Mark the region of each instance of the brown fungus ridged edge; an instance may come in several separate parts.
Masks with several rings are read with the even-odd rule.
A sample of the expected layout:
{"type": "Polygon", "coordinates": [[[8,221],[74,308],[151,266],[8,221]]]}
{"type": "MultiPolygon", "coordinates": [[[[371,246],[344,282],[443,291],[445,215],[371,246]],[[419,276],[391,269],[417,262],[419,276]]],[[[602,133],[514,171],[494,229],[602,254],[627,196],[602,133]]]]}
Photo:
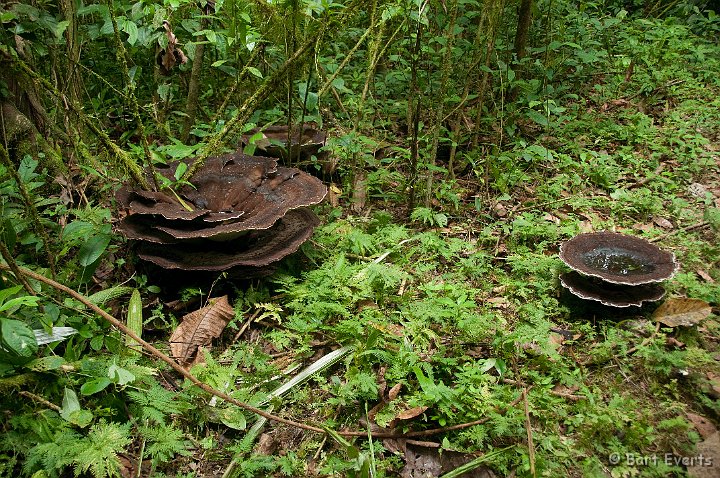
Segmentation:
{"type": "MultiPolygon", "coordinates": [[[[312,211],[303,208],[321,202],[327,190],[320,180],[297,169],[278,167],[275,159],[245,155],[240,152],[209,158],[191,179],[192,186],[182,186],[176,194],[192,211],[183,206],[171,193],[146,191],[124,186],[115,194],[119,204],[128,209],[128,215],[118,223],[118,230],[128,238],[140,242],[139,256],[166,269],[220,271],[232,268],[254,268],[266,266],[297,250],[302,243],[310,237],[319,220],[312,211]]],[[[172,179],[177,164],[157,170],[165,176],[172,179]]]]}
{"type": "Polygon", "coordinates": [[[653,302],[662,299],[665,294],[664,288],[656,283],[645,284],[634,286],[612,284],[595,278],[584,276],[574,271],[560,274],[560,284],[573,294],[583,299],[597,301],[605,305],[613,307],[621,307],[642,306],[644,302],[653,302]]]}
{"type": "Polygon", "coordinates": [[[599,301],[605,305],[618,307],[641,306],[643,302],[660,300],[664,295],[664,290],[658,283],[670,278],[680,269],[673,253],[661,249],[644,239],[619,233],[604,231],[601,232],[581,234],[562,244],[559,255],[562,261],[576,272],[561,274],[560,283],[572,293],[584,299],[599,301]]]}

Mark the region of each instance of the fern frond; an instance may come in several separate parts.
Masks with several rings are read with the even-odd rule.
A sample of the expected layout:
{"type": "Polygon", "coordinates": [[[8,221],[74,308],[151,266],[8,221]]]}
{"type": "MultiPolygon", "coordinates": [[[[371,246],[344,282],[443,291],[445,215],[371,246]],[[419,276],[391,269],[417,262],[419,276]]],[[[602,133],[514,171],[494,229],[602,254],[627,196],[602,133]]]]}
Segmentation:
{"type": "Polygon", "coordinates": [[[150,420],[155,423],[164,424],[166,417],[172,414],[180,414],[186,408],[186,404],[177,400],[177,394],[164,388],[157,384],[153,384],[148,390],[142,390],[138,391],[130,390],[127,393],[130,399],[139,406],[141,418],[150,420]]]}
{"type": "Polygon", "coordinates": [[[130,423],[120,425],[102,420],[92,427],[87,437],[81,441],[73,445],[69,451],[72,455],[71,459],[74,465],[75,476],[90,470],[94,478],[102,478],[119,476],[121,464],[118,458],[118,453],[124,451],[125,447],[130,444],[131,440],[129,436],[130,428],[130,423]]]}
{"type": "Polygon", "coordinates": [[[156,464],[167,462],[176,455],[188,456],[192,454],[187,449],[190,443],[185,440],[183,431],[171,425],[161,425],[159,426],[147,427],[145,426],[139,427],[140,434],[147,440],[145,451],[145,456],[149,456],[155,466],[156,464]]]}

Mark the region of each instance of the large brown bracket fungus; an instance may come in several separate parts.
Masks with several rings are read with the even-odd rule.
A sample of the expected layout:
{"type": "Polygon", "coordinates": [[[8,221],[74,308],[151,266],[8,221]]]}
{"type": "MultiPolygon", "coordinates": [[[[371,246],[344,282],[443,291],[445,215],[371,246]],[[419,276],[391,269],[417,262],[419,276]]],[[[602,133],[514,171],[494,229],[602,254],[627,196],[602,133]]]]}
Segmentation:
{"type": "MultiPolygon", "coordinates": [[[[227,155],[209,158],[190,180],[191,185],[185,185],[174,191],[148,191],[124,185],[116,194],[117,203],[128,209],[128,215],[119,222],[118,230],[128,238],[138,241],[138,256],[165,269],[193,271],[223,271],[231,269],[235,272],[257,275],[277,261],[294,252],[310,237],[319,220],[315,214],[305,207],[321,202],[327,190],[320,180],[297,169],[277,166],[276,159],[234,153],[227,155]]],[[[175,168],[171,166],[157,170],[164,176],[172,179],[175,168]]]]}
{"type": "Polygon", "coordinates": [[[664,295],[665,291],[658,283],[670,278],[677,272],[679,265],[671,252],[664,251],[648,241],[640,238],[619,233],[605,231],[579,235],[561,245],[559,257],[575,272],[561,274],[560,279],[561,284],[575,295],[585,299],[598,301],[605,305],[616,307],[641,306],[643,302],[660,300],[664,295]]]}

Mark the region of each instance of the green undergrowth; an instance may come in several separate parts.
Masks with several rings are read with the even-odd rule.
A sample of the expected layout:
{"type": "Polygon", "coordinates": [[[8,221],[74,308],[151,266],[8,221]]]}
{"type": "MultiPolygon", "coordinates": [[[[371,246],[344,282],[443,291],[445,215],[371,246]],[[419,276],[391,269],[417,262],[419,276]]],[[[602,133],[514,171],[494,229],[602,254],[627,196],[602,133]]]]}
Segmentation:
{"type": "MultiPolygon", "coordinates": [[[[0,476],[47,478],[68,476],[235,477],[327,476],[396,477],[407,466],[395,442],[369,437],[344,439],[335,430],[407,433],[477,423],[420,437],[442,453],[489,457],[485,465],[498,476],[635,476],[687,476],[687,466],[673,459],[696,456],[702,437],[686,414],[720,420],[720,324],[717,313],[720,302],[720,199],[720,53],[707,32],[718,28],[715,16],[656,19],[592,12],[560,1],[563,32],[573,42],[551,42],[520,63],[486,66],[496,81],[488,94],[498,102],[486,118],[488,143],[471,150],[468,138],[441,138],[459,148],[454,178],[445,159],[419,169],[437,175],[428,203],[407,211],[409,148],[402,147],[389,118],[381,118],[364,135],[337,124],[326,146],[332,154],[355,165],[341,164],[333,179],[339,206],[321,205],[315,209],[324,222],[299,252],[270,277],[235,282],[222,275],[210,284],[177,290],[141,267],[109,223],[115,211],[106,199],[112,184],[95,171],[98,188],[83,207],[67,207],[40,159],[27,156],[18,164],[17,175],[38,215],[32,218],[16,178],[0,164],[0,234],[17,262],[75,288],[119,318],[127,318],[133,296],[142,298],[142,336],[168,354],[168,338],[184,314],[169,305],[179,300],[195,308],[208,297],[228,292],[236,316],[191,372],[208,385],[283,417],[327,428],[325,435],[270,423],[200,391],[157,360],[128,346],[125,338],[84,305],[32,280],[33,296],[7,274],[0,275],[0,408],[4,416],[0,446],[0,476]],[[651,239],[675,253],[682,268],[665,286],[669,296],[706,300],[715,313],[694,327],[664,327],[651,320],[656,305],[617,310],[580,300],[563,291],[557,276],[568,269],[557,257],[560,243],[586,231],[615,230],[651,239]],[[348,197],[357,167],[366,166],[367,205],[356,214],[348,197]],[[34,332],[54,333],[57,327],[74,327],[76,335],[38,347],[34,332]],[[305,367],[321,364],[313,374],[305,367]]],[[[377,110],[401,117],[407,109],[405,71],[376,78],[377,110]]],[[[357,70],[346,79],[348,87],[362,86],[366,76],[357,70]]],[[[285,112],[270,108],[257,114],[276,120],[285,112]]],[[[189,155],[195,148],[175,142],[174,148],[189,155]]],[[[349,96],[344,79],[335,93],[349,96]]],[[[402,67],[402,55],[391,56],[402,67]]]]}

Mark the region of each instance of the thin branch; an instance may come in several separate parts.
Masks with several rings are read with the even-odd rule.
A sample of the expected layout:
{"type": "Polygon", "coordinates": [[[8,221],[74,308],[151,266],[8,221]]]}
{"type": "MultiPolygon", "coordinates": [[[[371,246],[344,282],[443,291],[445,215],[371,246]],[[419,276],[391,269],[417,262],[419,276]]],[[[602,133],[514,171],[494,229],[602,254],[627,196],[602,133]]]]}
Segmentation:
{"type": "Polygon", "coordinates": [[[677,229],[656,237],[649,240],[651,242],[658,242],[670,236],[677,234],[681,232],[686,232],[697,229],[703,229],[710,226],[710,223],[706,221],[701,222],[697,223],[677,229]]]}
{"type": "Polygon", "coordinates": [[[51,409],[59,413],[63,409],[57,405],[51,402],[40,396],[28,391],[20,391],[19,394],[23,396],[27,397],[42,404],[51,409]]]}
{"type": "Polygon", "coordinates": [[[318,91],[318,98],[322,97],[332,85],[333,82],[342,71],[368,36],[374,30],[374,25],[370,25],[347,54],[341,63],[318,91]]]}
{"type": "Polygon", "coordinates": [[[247,61],[246,60],[245,65],[238,75],[235,81],[231,87],[227,92],[220,106],[217,110],[211,121],[213,123],[217,121],[219,117],[223,114],[230,101],[234,96],[239,84],[246,79],[250,72],[250,69],[262,47],[258,45],[256,45],[247,61]]]}
{"type": "MultiPolygon", "coordinates": [[[[274,73],[267,77],[257,90],[240,106],[236,115],[226,123],[222,130],[214,135],[198,155],[192,165],[180,180],[188,180],[203,164],[208,157],[220,152],[226,138],[240,127],[244,125],[252,115],[259,104],[272,94],[287,75],[288,70],[296,64],[312,47],[316,43],[318,36],[324,34],[324,29],[329,28],[326,24],[316,36],[311,35],[274,73]]],[[[360,0],[356,0],[347,6],[336,22],[338,24],[353,13],[355,7],[360,4],[360,0]]]]}
{"type": "Polygon", "coordinates": [[[129,55],[120,36],[115,14],[113,0],[106,0],[113,29],[115,42],[117,50],[116,56],[120,63],[123,73],[128,93],[127,97],[130,101],[134,118],[137,124],[138,131],[145,156],[145,165],[152,173],[155,188],[159,191],[161,182],[159,180],[158,175],[153,166],[152,157],[140,112],[139,106],[135,92],[135,84],[129,75],[128,62],[129,55]]]}

